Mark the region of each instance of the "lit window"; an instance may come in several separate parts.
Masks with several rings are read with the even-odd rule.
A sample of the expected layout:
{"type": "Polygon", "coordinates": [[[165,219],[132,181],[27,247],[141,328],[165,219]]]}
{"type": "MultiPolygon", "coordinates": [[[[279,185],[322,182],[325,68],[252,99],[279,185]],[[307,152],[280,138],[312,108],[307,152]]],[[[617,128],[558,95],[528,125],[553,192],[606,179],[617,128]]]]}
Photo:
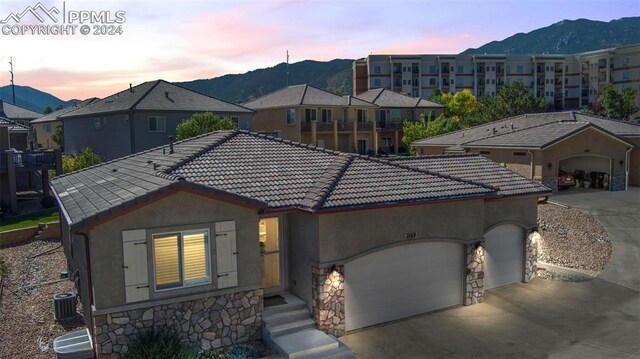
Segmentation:
{"type": "Polygon", "coordinates": [[[317,114],[316,109],[305,109],[305,121],[309,122],[311,121],[315,121],[317,118],[317,114]]]}
{"type": "Polygon", "coordinates": [[[163,116],[149,116],[148,119],[148,131],[151,132],[166,132],[166,124],[165,117],[163,116]]]}
{"type": "Polygon", "coordinates": [[[295,124],[296,116],[296,110],[294,109],[287,109],[287,113],[286,124],[290,125],[295,124]]]}
{"type": "Polygon", "coordinates": [[[164,289],[189,286],[206,283],[210,283],[209,242],[209,230],[196,230],[192,231],[187,231],[153,235],[153,250],[155,285],[157,289],[164,289]]]}
{"type": "Polygon", "coordinates": [[[364,123],[368,121],[368,110],[364,109],[358,109],[357,112],[357,122],[362,123],[364,123]]]}

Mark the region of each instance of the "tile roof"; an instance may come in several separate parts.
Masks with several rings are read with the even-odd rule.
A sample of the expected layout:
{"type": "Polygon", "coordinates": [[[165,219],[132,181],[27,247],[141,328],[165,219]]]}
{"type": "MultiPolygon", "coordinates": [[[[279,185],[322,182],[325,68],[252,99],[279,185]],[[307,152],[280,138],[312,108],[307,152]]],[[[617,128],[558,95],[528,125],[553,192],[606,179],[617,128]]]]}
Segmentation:
{"type": "Polygon", "coordinates": [[[46,115],[36,119],[30,121],[30,124],[50,122],[55,121],[59,121],[58,117],[62,115],[76,110],[80,108],[100,100],[99,98],[94,97],[74,103],[74,104],[52,112],[46,115]]]}
{"type": "Polygon", "coordinates": [[[252,113],[250,109],[219,99],[161,80],[156,80],[143,83],[87,105],[74,111],[58,116],[62,119],[99,114],[136,110],[186,111],[204,111],[238,113],[252,113]]]}
{"type": "Polygon", "coordinates": [[[375,107],[375,105],[362,99],[351,96],[340,96],[304,83],[303,85],[295,85],[282,88],[249,102],[243,105],[254,110],[272,108],[300,106],[303,105],[326,106],[346,106],[350,105],[359,106],[368,106],[375,107]]]}
{"type": "Polygon", "coordinates": [[[359,94],[357,97],[372,103],[380,107],[395,108],[442,108],[445,106],[427,100],[422,98],[416,98],[401,94],[388,89],[381,88],[379,89],[375,89],[359,94]]]}
{"type": "Polygon", "coordinates": [[[0,112],[4,112],[7,118],[13,120],[28,120],[41,117],[43,113],[36,112],[20,106],[0,100],[0,112]]]}
{"type": "MultiPolygon", "coordinates": [[[[333,151],[244,131],[221,131],[204,135],[174,144],[174,153],[170,153],[167,145],[54,178],[50,184],[69,223],[74,227],[80,226],[119,208],[135,204],[153,195],[178,186],[192,186],[243,201],[250,201],[268,210],[298,209],[312,212],[461,198],[481,198],[497,196],[501,189],[482,181],[485,177],[464,177],[437,171],[421,162],[414,165],[397,160],[381,159],[333,151]]],[[[487,167],[488,172],[496,172],[496,177],[510,183],[523,183],[521,187],[514,187],[507,195],[528,195],[545,191],[533,192],[523,184],[532,182],[496,165],[487,167]]],[[[464,167],[467,157],[452,158],[453,165],[464,167]]]]}
{"type": "Polygon", "coordinates": [[[502,196],[506,196],[532,194],[538,194],[542,195],[550,192],[550,189],[537,182],[533,181],[521,176],[515,176],[512,171],[485,157],[478,154],[451,154],[449,155],[419,156],[405,157],[396,157],[392,161],[413,167],[430,170],[438,173],[452,176],[463,179],[486,184],[498,188],[498,194],[502,196]]]}
{"type": "Polygon", "coordinates": [[[414,142],[418,146],[446,146],[469,147],[477,146],[500,147],[521,147],[542,148],[559,141],[572,134],[588,127],[593,127],[616,136],[624,141],[624,137],[640,136],[640,125],[598,117],[585,115],[574,112],[553,112],[549,113],[530,114],[517,116],[421,140],[414,142]]]}

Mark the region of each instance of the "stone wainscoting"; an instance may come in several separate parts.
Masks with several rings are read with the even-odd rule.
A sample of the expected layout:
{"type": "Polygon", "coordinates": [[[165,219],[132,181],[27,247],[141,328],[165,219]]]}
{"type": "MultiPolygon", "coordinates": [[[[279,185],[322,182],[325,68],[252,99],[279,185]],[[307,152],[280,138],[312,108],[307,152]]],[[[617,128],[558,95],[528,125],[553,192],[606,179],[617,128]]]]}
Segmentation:
{"type": "Polygon", "coordinates": [[[535,278],[537,274],[538,244],[542,236],[536,231],[531,231],[527,236],[525,244],[525,254],[524,283],[529,282],[535,278]]]}
{"type": "Polygon", "coordinates": [[[482,241],[478,243],[470,244],[465,245],[466,261],[465,292],[464,305],[470,305],[484,302],[484,273],[485,251],[482,241]]]}
{"type": "Polygon", "coordinates": [[[145,330],[154,327],[167,329],[175,332],[182,337],[203,350],[215,349],[261,338],[261,331],[263,307],[263,289],[258,289],[250,291],[246,291],[181,302],[94,316],[95,334],[94,341],[98,358],[122,358],[127,351],[129,344],[134,337],[145,330]]]}
{"type": "Polygon", "coordinates": [[[312,307],[313,317],[319,330],[337,337],[344,335],[345,331],[344,279],[344,266],[336,266],[334,269],[313,267],[312,272],[312,307]]]}

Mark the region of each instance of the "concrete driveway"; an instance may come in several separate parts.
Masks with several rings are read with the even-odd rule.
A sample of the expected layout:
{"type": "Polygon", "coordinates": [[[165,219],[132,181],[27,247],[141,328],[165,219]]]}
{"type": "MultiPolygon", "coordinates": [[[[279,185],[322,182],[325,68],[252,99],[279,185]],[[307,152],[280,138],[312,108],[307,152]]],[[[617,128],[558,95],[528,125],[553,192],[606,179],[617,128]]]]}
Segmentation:
{"type": "Polygon", "coordinates": [[[640,358],[640,225],[640,188],[631,188],[626,192],[595,192],[591,193],[569,192],[554,196],[552,200],[583,210],[598,219],[606,228],[613,243],[612,259],[599,278],[587,282],[570,283],[547,280],[538,278],[528,284],[516,284],[485,292],[485,303],[444,310],[354,332],[340,338],[360,358],[634,358],[640,358]]]}

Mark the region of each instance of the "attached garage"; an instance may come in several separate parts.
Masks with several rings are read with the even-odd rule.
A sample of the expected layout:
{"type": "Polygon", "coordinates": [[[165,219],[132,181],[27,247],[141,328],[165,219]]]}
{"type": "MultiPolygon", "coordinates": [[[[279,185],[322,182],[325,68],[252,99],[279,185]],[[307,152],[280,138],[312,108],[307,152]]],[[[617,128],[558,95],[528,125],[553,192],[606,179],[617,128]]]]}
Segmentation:
{"type": "Polygon", "coordinates": [[[574,173],[577,179],[582,181],[589,182],[591,188],[609,189],[608,183],[611,183],[611,158],[594,155],[580,155],[559,160],[559,172],[567,172],[574,173]]]}
{"type": "Polygon", "coordinates": [[[463,249],[462,245],[448,242],[423,242],[413,244],[397,246],[361,257],[345,264],[345,318],[346,330],[351,330],[461,304],[463,300],[463,282],[464,276],[463,249]]]}
{"type": "Polygon", "coordinates": [[[522,228],[513,224],[506,224],[495,227],[485,234],[485,272],[484,289],[490,289],[522,281],[524,264],[523,262],[524,254],[524,233],[522,228]]]}

